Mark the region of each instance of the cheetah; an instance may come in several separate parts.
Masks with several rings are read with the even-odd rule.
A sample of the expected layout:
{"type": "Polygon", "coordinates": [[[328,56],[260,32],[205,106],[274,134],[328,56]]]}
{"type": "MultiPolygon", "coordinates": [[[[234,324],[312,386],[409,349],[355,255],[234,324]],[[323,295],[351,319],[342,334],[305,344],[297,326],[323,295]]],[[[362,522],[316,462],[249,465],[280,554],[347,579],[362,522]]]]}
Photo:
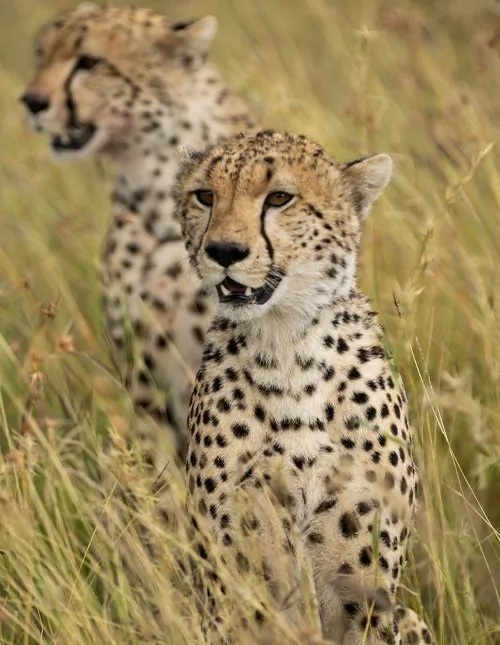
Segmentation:
{"type": "Polygon", "coordinates": [[[189,266],[169,188],[178,171],[177,146],[183,144],[197,148],[250,127],[252,122],[244,103],[230,92],[207,57],[218,26],[214,16],[176,23],[148,9],[124,7],[101,8],[86,2],[70,12],[57,17],[42,28],[36,40],[37,71],[21,98],[35,128],[50,135],[52,152],[59,159],[78,159],[94,153],[104,154],[116,163],[117,173],[112,199],[112,215],[102,254],[102,287],[108,334],[136,410],[150,422],[141,424],[146,458],[160,469],[175,448],[184,459],[187,440],[185,424],[194,374],[200,364],[205,331],[216,303],[205,293],[189,266]],[[175,429],[173,434],[166,433],[164,427],[175,429]]]}
{"type": "MultiPolygon", "coordinates": [[[[183,161],[174,194],[189,257],[205,288],[218,297],[218,309],[206,336],[203,357],[191,398],[188,422],[190,437],[186,466],[190,508],[194,528],[204,521],[224,557],[245,567],[257,566],[276,593],[293,572],[295,554],[303,552],[310,564],[324,636],[340,644],[431,643],[430,631],[411,611],[397,608],[395,603],[418,493],[418,482],[405,391],[387,353],[380,324],[366,297],[358,290],[356,272],[362,222],[390,179],[393,161],[384,153],[339,165],[320,146],[304,136],[262,131],[242,134],[200,152],[182,151],[183,161]],[[256,541],[259,557],[249,563],[251,533],[256,541]],[[269,509],[274,508],[282,526],[274,526],[269,509]]],[[[209,554],[201,541],[198,552],[208,560],[209,554]]]]}

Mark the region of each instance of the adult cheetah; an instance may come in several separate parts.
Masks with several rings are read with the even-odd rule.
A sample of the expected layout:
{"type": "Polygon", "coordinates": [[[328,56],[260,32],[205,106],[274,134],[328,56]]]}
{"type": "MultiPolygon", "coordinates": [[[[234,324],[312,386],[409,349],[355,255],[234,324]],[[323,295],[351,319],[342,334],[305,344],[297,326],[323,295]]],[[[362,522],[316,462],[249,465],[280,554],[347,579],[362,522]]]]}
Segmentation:
{"type": "Polygon", "coordinates": [[[108,334],[116,350],[131,397],[142,417],[164,424],[167,415],[176,432],[171,438],[154,423],[141,424],[146,448],[161,467],[165,461],[159,458],[159,446],[172,438],[180,454],[184,455],[187,439],[185,422],[194,373],[199,367],[205,330],[212,315],[214,303],[207,297],[189,267],[169,188],[179,170],[175,150],[179,144],[201,147],[221,137],[232,135],[252,125],[244,104],[231,94],[207,58],[217,25],[214,17],[176,23],[147,9],[123,7],[101,8],[86,2],[73,11],[55,18],[42,29],[36,40],[37,72],[21,98],[36,129],[50,134],[52,151],[59,158],[80,158],[94,152],[108,155],[117,163],[117,175],[112,200],[112,218],[102,255],[102,282],[108,334]]]}
{"type": "MultiPolygon", "coordinates": [[[[382,329],[366,297],[357,289],[356,270],[362,222],[390,179],[392,162],[388,155],[378,155],[339,165],[307,137],[265,131],[243,134],[203,152],[186,152],[175,193],[188,254],[205,287],[218,295],[219,308],[206,337],[203,358],[191,400],[188,422],[190,433],[187,472],[194,526],[206,522],[219,541],[223,558],[260,569],[277,595],[286,584],[287,558],[293,575],[295,554],[305,552],[314,579],[324,635],[343,645],[432,642],[428,629],[413,613],[394,606],[419,489],[405,391],[384,347],[382,329]],[[251,533],[258,544],[258,558],[249,562],[251,533]],[[271,508],[282,519],[278,528],[273,524],[271,508]]],[[[201,542],[200,555],[211,558],[201,542]]]]}

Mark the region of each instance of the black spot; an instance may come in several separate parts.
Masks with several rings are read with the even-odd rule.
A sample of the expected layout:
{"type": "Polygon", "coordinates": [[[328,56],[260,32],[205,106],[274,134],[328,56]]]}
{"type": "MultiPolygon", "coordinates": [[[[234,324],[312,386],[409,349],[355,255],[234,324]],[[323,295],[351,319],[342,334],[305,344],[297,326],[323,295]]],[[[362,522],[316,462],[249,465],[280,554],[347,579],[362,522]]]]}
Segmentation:
{"type": "Polygon", "coordinates": [[[372,406],[371,406],[367,408],[365,412],[365,415],[368,421],[372,421],[376,416],[376,409],[372,406]]]}
{"type": "Polygon", "coordinates": [[[220,376],[216,376],[213,381],[212,384],[212,392],[216,392],[221,390],[223,383],[222,379],[220,376]]]}
{"type": "Polygon", "coordinates": [[[164,349],[168,346],[168,341],[167,337],[163,336],[157,336],[156,341],[156,347],[159,349],[164,349]]]}
{"type": "Polygon", "coordinates": [[[227,368],[226,371],[226,375],[229,381],[234,382],[236,382],[238,379],[238,375],[235,369],[233,368],[227,368]]]}
{"type": "Polygon", "coordinates": [[[231,407],[229,402],[225,398],[221,398],[217,403],[217,410],[222,413],[227,413],[230,411],[231,407]]]}
{"type": "Polygon", "coordinates": [[[349,370],[348,375],[347,375],[350,380],[356,380],[362,377],[358,369],[354,366],[349,370]]]}
{"type": "Polygon", "coordinates": [[[358,603],[346,603],[348,604],[344,604],[343,608],[346,614],[351,618],[353,618],[359,613],[360,607],[358,603]]]}
{"type": "Polygon", "coordinates": [[[359,417],[355,416],[350,416],[347,420],[345,424],[347,429],[352,431],[358,429],[360,426],[360,421],[359,417]]]}
{"type": "Polygon", "coordinates": [[[216,488],[216,484],[213,478],[209,477],[204,481],[205,488],[208,493],[213,493],[216,488]]]}
{"type": "Polygon", "coordinates": [[[266,415],[265,411],[263,407],[259,405],[256,405],[254,409],[254,414],[257,419],[262,422],[265,420],[266,415]]]}
{"type": "Polygon", "coordinates": [[[344,339],[340,337],[337,342],[337,351],[340,353],[344,353],[348,351],[349,347],[345,340],[344,339]]]}
{"type": "Polygon", "coordinates": [[[368,400],[368,395],[364,392],[355,392],[352,397],[352,401],[358,404],[363,404],[367,402],[368,400]]]}
{"type": "Polygon", "coordinates": [[[235,339],[233,338],[228,342],[227,347],[227,352],[233,355],[237,355],[239,352],[239,348],[237,343],[235,339]]]}
{"type": "Polygon", "coordinates": [[[334,343],[334,340],[332,336],[328,335],[326,335],[323,339],[323,343],[325,347],[329,348],[333,347],[334,343]]]}
{"type": "Polygon", "coordinates": [[[342,445],[343,445],[346,449],[351,450],[355,448],[355,442],[349,438],[345,437],[342,437],[341,440],[342,445]]]}
{"type": "Polygon", "coordinates": [[[218,468],[224,468],[226,464],[225,460],[222,456],[218,455],[214,460],[214,465],[218,468]]]}
{"type": "Polygon", "coordinates": [[[202,544],[198,544],[197,547],[198,554],[204,559],[207,560],[208,558],[208,554],[205,548],[202,544]]]}
{"type": "Polygon", "coordinates": [[[365,515],[369,513],[372,509],[372,505],[368,502],[366,502],[362,501],[357,504],[356,508],[357,512],[361,515],[365,515]]]}
{"type": "Polygon", "coordinates": [[[394,451],[392,451],[389,455],[389,460],[392,466],[396,467],[398,463],[398,456],[396,452],[394,451]]]}
{"type": "Polygon", "coordinates": [[[244,423],[234,423],[231,428],[233,433],[235,437],[240,439],[245,438],[249,435],[249,427],[244,423]]]}
{"type": "Polygon", "coordinates": [[[312,358],[304,358],[297,355],[296,358],[296,362],[303,371],[304,371],[310,370],[314,363],[314,359],[312,358]]]}
{"type": "Polygon", "coordinates": [[[360,551],[359,555],[359,559],[360,563],[363,567],[367,567],[371,565],[372,561],[372,548],[370,547],[365,547],[360,551]]]}
{"type": "Polygon", "coordinates": [[[387,559],[383,556],[379,556],[379,562],[380,566],[384,571],[388,571],[389,567],[389,565],[387,559]]]}
{"type": "Polygon", "coordinates": [[[218,434],[216,437],[216,442],[219,447],[224,448],[222,447],[227,447],[228,443],[226,438],[222,434],[218,434]]]}
{"type": "Polygon", "coordinates": [[[307,539],[310,543],[315,544],[323,544],[325,540],[323,535],[319,532],[313,531],[314,532],[310,532],[307,536],[307,539]]]}
{"type": "Polygon", "coordinates": [[[182,265],[178,262],[177,262],[172,265],[168,267],[165,273],[170,277],[174,279],[178,277],[182,272],[182,265]]]}
{"type": "Polygon", "coordinates": [[[302,470],[304,466],[305,461],[304,457],[295,456],[291,458],[295,466],[300,470],[302,470]]]}
{"type": "Polygon", "coordinates": [[[328,421],[332,421],[334,417],[334,408],[332,404],[328,403],[325,407],[326,420],[328,421]]]}
{"type": "Polygon", "coordinates": [[[344,538],[348,539],[356,537],[359,531],[360,527],[359,521],[356,516],[351,513],[347,512],[341,515],[339,522],[340,529],[344,538]]]}
{"type": "Polygon", "coordinates": [[[129,253],[134,254],[135,254],[139,253],[140,249],[139,245],[135,242],[130,242],[126,245],[126,249],[129,253]]]}
{"type": "Polygon", "coordinates": [[[323,366],[323,380],[327,382],[331,380],[332,380],[335,375],[335,371],[333,367],[329,366],[323,366]]]}
{"type": "Polygon", "coordinates": [[[317,514],[321,514],[327,512],[335,507],[337,503],[337,499],[335,498],[331,498],[320,502],[320,504],[315,508],[314,513],[317,514]]]}

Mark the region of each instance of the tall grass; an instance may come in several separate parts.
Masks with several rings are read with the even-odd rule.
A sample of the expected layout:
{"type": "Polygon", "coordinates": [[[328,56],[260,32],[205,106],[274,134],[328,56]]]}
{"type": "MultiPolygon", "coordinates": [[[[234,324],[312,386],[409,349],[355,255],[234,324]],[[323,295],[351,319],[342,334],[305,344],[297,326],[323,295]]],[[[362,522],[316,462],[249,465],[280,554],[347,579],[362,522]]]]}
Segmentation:
{"type": "MultiPolygon", "coordinates": [[[[389,152],[397,162],[396,178],[366,224],[362,262],[362,283],[380,312],[410,396],[423,489],[418,525],[404,582],[404,601],[426,617],[440,645],[490,645],[500,642],[500,188],[498,143],[500,96],[500,7],[489,0],[361,0],[357,2],[322,0],[187,0],[183,3],[149,1],[149,5],[175,17],[215,13],[221,26],[214,55],[230,84],[246,98],[263,123],[312,135],[341,161],[373,151],[389,152]]],[[[174,555],[187,555],[182,530],[170,531],[156,519],[148,478],[135,464],[125,442],[134,427],[130,404],[115,376],[102,335],[97,282],[98,252],[107,222],[111,169],[96,160],[66,166],[50,161],[45,139],[30,132],[16,99],[31,71],[31,38],[38,27],[55,12],[75,6],[68,0],[18,0],[0,5],[0,438],[3,454],[0,463],[0,641],[7,644],[194,643],[200,638],[200,619],[188,581],[176,567],[174,555]],[[134,492],[134,508],[125,507],[118,492],[125,485],[134,492]]],[[[300,631],[292,633],[276,614],[273,643],[320,643],[307,616],[300,631]]],[[[234,605],[244,611],[264,589],[249,589],[229,571],[234,605]]],[[[182,485],[173,483],[172,509],[181,520],[182,485]]]]}

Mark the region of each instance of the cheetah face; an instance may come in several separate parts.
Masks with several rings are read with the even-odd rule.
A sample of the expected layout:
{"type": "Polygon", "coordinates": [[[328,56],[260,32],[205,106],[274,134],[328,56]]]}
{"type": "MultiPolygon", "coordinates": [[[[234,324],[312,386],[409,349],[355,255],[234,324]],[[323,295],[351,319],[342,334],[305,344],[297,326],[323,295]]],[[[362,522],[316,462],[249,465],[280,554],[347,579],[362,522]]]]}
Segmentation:
{"type": "Polygon", "coordinates": [[[51,135],[51,147],[56,156],[81,157],[92,152],[118,153],[140,139],[142,133],[152,132],[161,125],[164,131],[177,130],[181,112],[186,113],[186,95],[192,94],[195,101],[195,74],[205,62],[210,43],[216,31],[216,20],[210,17],[187,23],[171,23],[163,16],[146,9],[118,8],[101,8],[86,2],[75,10],[56,19],[44,27],[36,40],[37,69],[34,78],[21,97],[34,128],[51,135]]]}
{"type": "Polygon", "coordinates": [[[375,199],[380,195],[390,178],[393,161],[386,155],[378,155],[341,165],[329,157],[320,146],[301,135],[285,135],[267,131],[238,135],[227,143],[215,146],[202,153],[183,151],[183,165],[175,191],[178,211],[190,259],[206,287],[216,289],[223,315],[238,319],[250,319],[271,311],[283,313],[310,312],[335,297],[347,294],[354,285],[357,250],[359,246],[361,223],[375,199]]]}

